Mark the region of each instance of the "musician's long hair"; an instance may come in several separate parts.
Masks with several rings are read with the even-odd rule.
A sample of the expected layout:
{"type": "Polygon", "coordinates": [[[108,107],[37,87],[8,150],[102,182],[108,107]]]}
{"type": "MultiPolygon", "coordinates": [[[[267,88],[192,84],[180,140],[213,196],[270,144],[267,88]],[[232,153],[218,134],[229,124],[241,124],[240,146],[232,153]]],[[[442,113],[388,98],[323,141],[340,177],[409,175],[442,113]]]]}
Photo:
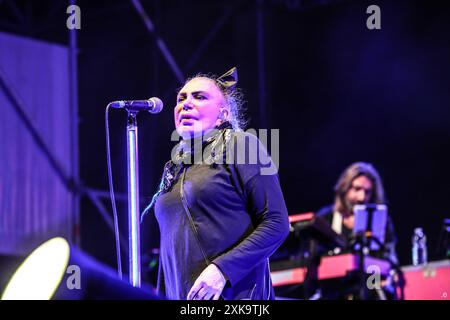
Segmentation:
{"type": "Polygon", "coordinates": [[[335,193],[335,197],[334,210],[342,213],[351,214],[352,209],[345,199],[347,192],[351,187],[354,180],[362,175],[366,177],[373,183],[373,191],[369,200],[369,203],[375,203],[380,204],[385,203],[385,194],[381,178],[377,171],[372,164],[363,162],[356,162],[347,167],[341,175],[336,184],[334,189],[335,193]]]}

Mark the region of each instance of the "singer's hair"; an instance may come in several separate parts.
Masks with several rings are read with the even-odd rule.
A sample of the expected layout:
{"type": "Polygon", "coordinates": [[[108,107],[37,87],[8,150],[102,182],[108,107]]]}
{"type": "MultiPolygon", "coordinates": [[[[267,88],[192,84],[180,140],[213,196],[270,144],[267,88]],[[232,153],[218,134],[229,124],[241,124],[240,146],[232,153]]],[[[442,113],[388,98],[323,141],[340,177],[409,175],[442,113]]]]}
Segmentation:
{"type": "Polygon", "coordinates": [[[362,175],[366,177],[373,183],[373,191],[369,200],[369,203],[375,203],[380,204],[385,203],[385,196],[382,181],[377,171],[372,164],[363,162],[356,162],[347,167],[341,175],[334,188],[335,194],[334,210],[343,213],[350,213],[351,209],[345,199],[347,192],[351,187],[354,180],[362,175]]]}
{"type": "MultiPolygon", "coordinates": [[[[197,73],[197,74],[187,79],[183,85],[183,86],[192,80],[198,78],[206,78],[213,81],[218,89],[220,90],[225,100],[225,102],[230,111],[229,121],[234,129],[238,131],[244,130],[247,124],[246,116],[245,115],[244,98],[243,94],[239,88],[236,88],[232,90],[229,90],[220,85],[217,80],[218,76],[211,74],[197,73]]],[[[178,93],[182,87],[177,90],[178,93]]]]}

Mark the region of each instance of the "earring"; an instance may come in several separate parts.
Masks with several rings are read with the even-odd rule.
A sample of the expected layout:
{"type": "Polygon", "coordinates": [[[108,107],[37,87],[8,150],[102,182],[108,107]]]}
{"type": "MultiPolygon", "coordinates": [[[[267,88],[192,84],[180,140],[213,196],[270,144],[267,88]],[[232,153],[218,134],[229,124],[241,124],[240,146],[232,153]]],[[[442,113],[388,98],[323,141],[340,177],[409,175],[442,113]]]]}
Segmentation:
{"type": "Polygon", "coordinates": [[[225,114],[227,113],[225,109],[221,109],[221,110],[218,116],[218,119],[222,120],[226,120],[225,114]]]}

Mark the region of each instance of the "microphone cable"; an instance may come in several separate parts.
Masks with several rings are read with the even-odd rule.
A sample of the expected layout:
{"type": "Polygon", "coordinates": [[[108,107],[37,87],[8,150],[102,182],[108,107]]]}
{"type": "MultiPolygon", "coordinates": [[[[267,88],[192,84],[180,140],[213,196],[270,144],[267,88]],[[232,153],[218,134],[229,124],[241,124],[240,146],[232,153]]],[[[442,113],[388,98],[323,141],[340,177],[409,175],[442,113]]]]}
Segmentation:
{"type": "Polygon", "coordinates": [[[106,108],[105,115],[106,142],[107,163],[109,188],[112,207],[114,219],[114,228],[116,247],[116,251],[118,272],[119,278],[122,279],[122,270],[121,257],[120,238],[118,221],[118,217],[113,182],[111,161],[110,146],[109,120],[109,115],[110,105],[109,103],[106,108]]]}

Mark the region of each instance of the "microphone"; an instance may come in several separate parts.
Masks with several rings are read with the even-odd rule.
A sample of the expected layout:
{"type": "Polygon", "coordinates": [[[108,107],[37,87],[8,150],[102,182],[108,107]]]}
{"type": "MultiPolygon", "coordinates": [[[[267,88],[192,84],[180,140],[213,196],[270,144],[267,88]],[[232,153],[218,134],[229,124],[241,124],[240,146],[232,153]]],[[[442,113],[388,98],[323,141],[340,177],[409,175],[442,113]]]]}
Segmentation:
{"type": "Polygon", "coordinates": [[[145,110],[151,113],[155,114],[161,112],[163,108],[163,103],[160,99],[156,97],[152,97],[147,100],[128,100],[114,101],[109,104],[113,108],[124,108],[130,111],[138,111],[145,110]]]}

